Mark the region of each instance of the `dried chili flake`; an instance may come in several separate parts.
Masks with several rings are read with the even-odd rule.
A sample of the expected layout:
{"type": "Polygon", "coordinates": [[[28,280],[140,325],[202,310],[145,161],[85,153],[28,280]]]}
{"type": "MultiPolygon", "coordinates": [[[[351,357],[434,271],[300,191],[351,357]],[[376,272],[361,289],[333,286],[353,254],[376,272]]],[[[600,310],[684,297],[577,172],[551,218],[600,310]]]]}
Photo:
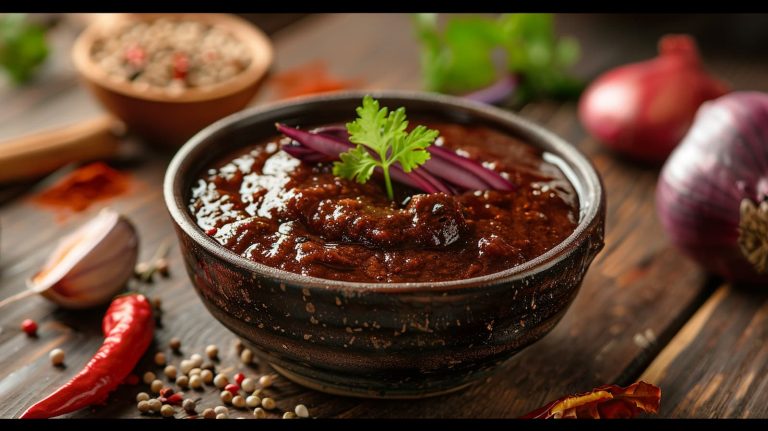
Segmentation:
{"type": "Polygon", "coordinates": [[[120,195],[129,190],[131,181],[129,176],[118,171],[101,162],[96,162],[81,167],[72,172],[51,187],[34,198],[36,202],[48,206],[71,210],[77,212],[87,209],[94,201],[106,199],[120,195]]]}
{"type": "Polygon", "coordinates": [[[331,76],[328,71],[326,62],[316,60],[279,73],[271,79],[271,83],[277,94],[277,98],[280,99],[303,95],[337,91],[357,87],[361,84],[355,80],[342,80],[331,76]]]}
{"type": "Polygon", "coordinates": [[[607,385],[596,388],[590,392],[567,396],[551,402],[544,406],[521,417],[525,419],[560,419],[564,418],[585,419],[598,419],[631,418],[641,413],[657,413],[660,405],[661,389],[655,386],[641,381],[624,388],[614,385],[607,385]]]}

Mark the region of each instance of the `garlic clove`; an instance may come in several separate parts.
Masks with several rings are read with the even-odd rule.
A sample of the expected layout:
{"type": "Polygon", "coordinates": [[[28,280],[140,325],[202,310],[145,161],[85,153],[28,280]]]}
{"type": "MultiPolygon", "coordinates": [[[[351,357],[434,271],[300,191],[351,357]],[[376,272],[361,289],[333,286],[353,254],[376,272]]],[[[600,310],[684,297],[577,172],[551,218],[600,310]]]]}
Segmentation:
{"type": "Polygon", "coordinates": [[[87,308],[107,303],[123,288],[132,275],[138,256],[138,234],[132,223],[126,218],[113,210],[105,208],[94,218],[71,234],[61,239],[58,245],[40,271],[26,281],[28,288],[42,295],[65,308],[87,308]]]}

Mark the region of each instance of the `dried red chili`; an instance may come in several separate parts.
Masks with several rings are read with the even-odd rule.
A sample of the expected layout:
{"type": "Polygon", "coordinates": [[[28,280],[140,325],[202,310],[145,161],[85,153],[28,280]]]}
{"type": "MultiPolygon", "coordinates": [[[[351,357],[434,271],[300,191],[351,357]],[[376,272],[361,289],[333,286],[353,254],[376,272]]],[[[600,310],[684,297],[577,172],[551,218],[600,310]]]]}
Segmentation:
{"type": "Polygon", "coordinates": [[[77,212],[85,210],[95,201],[110,198],[124,193],[130,189],[130,177],[116,170],[101,162],[96,162],[81,167],[72,172],[51,187],[34,198],[40,204],[61,208],[66,208],[77,212]]]}
{"type": "Polygon", "coordinates": [[[49,418],[72,412],[88,406],[105,402],[110,392],[117,388],[131,372],[134,367],[149,346],[153,337],[155,323],[152,314],[151,304],[145,296],[137,294],[128,294],[114,299],[104,316],[102,327],[105,337],[104,343],[82,370],[67,383],[50,395],[25,411],[20,418],[49,418]]]}
{"type": "Polygon", "coordinates": [[[551,402],[544,406],[521,417],[525,419],[560,419],[564,418],[585,419],[596,419],[629,418],[634,417],[641,413],[657,413],[660,405],[661,389],[655,386],[641,381],[624,388],[614,385],[607,385],[596,388],[590,392],[567,396],[551,402]]]}

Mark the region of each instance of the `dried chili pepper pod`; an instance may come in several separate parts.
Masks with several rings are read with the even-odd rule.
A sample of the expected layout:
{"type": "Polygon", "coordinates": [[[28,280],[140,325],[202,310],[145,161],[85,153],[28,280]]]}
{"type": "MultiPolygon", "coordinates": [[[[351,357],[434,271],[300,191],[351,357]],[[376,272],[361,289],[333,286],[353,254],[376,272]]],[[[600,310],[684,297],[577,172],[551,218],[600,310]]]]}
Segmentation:
{"type": "Polygon", "coordinates": [[[81,371],[67,383],[50,395],[27,409],[19,418],[49,418],[72,412],[93,404],[103,403],[111,392],[117,388],[131,372],[152,341],[155,323],[152,314],[152,307],[149,301],[143,294],[128,294],[114,299],[105,314],[102,325],[105,339],[101,347],[81,371]]]}

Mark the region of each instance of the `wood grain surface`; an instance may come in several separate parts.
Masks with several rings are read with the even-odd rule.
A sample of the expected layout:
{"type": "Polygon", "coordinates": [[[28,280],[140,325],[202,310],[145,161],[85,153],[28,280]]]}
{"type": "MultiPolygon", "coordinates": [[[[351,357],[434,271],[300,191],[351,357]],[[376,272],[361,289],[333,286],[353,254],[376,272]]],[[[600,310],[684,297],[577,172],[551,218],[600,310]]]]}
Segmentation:
{"type": "MultiPolygon", "coordinates": [[[[606,384],[629,384],[640,377],[663,387],[662,415],[668,417],[752,417],[768,415],[766,324],[766,295],[744,292],[709,281],[699,267],[669,246],[656,219],[653,196],[658,169],[629,164],[602,150],[580,127],[574,103],[539,102],[524,107],[519,113],[559,134],[588,154],[604,179],[608,200],[606,246],[592,265],[576,299],[559,325],[547,336],[506,363],[490,378],[453,395],[414,401],[372,401],[331,396],[308,390],[279,377],[271,390],[280,410],[291,410],[296,403],[305,403],[314,417],[517,417],[557,397],[606,384]]],[[[141,234],[141,258],[147,259],[167,237],[175,241],[170,254],[172,277],[156,281],[151,292],[163,301],[163,326],[156,331],[155,344],[136,369],[140,376],[145,370],[159,371],[151,364],[154,351],[163,350],[177,364],[181,360],[166,347],[171,336],[182,338],[184,356],[202,352],[207,344],[217,344],[222,352],[220,367],[255,374],[270,372],[266,364],[245,367],[236,358],[233,335],[207,313],[185,275],[159,186],[171,155],[141,148],[140,143],[129,139],[127,145],[135,149],[116,164],[134,177],[136,185],[130,193],[107,203],[132,218],[141,234]]],[[[407,14],[346,14],[309,16],[272,34],[276,49],[275,73],[319,58],[327,61],[331,73],[341,78],[358,79],[369,89],[421,89],[419,53],[407,14]]],[[[69,379],[101,345],[100,322],[103,309],[81,312],[64,311],[36,296],[0,311],[0,417],[16,417],[31,404],[69,379]],[[40,325],[39,338],[31,339],[18,329],[21,320],[33,317],[40,325]],[[67,351],[66,368],[50,366],[48,352],[57,346],[67,351]]],[[[66,217],[36,205],[28,198],[48,183],[42,182],[0,206],[0,298],[24,290],[24,281],[41,263],[57,239],[96,213],[97,208],[66,217]]],[[[0,88],[0,139],[62,123],[64,115],[68,121],[84,119],[100,111],[79,86],[64,54],[45,73],[52,77],[24,89],[0,88]]],[[[638,60],[654,53],[657,27],[646,33],[621,32],[606,25],[599,32],[589,16],[558,16],[561,30],[581,38],[585,50],[578,70],[585,78],[616,64],[638,60]]],[[[725,56],[711,58],[711,68],[742,88],[768,89],[768,65],[751,60],[741,62],[725,56]]],[[[73,417],[140,417],[133,397],[147,386],[122,386],[105,405],[77,412],[73,417]]],[[[217,405],[218,393],[211,389],[196,394],[204,407],[217,405]]],[[[268,85],[254,103],[259,104],[275,98],[268,85]]],[[[72,40],[64,30],[57,40],[72,40]]],[[[251,416],[246,410],[233,415],[251,416]]]]}

